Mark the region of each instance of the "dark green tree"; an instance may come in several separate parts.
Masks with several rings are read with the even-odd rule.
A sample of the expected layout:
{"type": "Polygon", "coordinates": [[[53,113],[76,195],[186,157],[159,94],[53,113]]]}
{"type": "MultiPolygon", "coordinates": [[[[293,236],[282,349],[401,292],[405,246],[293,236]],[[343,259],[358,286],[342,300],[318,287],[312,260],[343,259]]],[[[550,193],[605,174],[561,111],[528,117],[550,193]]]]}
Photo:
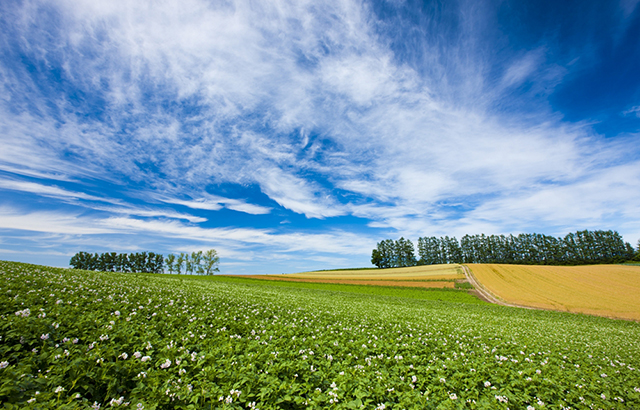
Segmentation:
{"type": "Polygon", "coordinates": [[[402,267],[415,266],[417,262],[415,256],[415,249],[413,243],[409,240],[402,237],[394,242],[394,262],[393,266],[398,267],[402,267]]]}
{"type": "Polygon", "coordinates": [[[394,266],[395,260],[394,262],[395,257],[394,252],[395,245],[394,240],[388,239],[382,241],[378,243],[376,248],[372,254],[372,263],[379,268],[388,268],[394,266]]]}

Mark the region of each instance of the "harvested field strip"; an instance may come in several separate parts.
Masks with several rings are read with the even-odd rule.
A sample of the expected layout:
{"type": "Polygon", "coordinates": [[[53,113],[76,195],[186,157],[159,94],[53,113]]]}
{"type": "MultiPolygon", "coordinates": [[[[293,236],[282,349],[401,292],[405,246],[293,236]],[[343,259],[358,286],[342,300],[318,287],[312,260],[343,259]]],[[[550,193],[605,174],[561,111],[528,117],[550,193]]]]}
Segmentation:
{"type": "Polygon", "coordinates": [[[270,278],[301,279],[305,279],[342,280],[364,280],[375,281],[379,280],[402,281],[427,281],[456,280],[465,278],[464,274],[451,273],[453,274],[414,276],[389,275],[381,276],[369,276],[371,275],[363,276],[350,275],[338,276],[327,276],[319,275],[315,276],[309,275],[261,275],[270,278]]]}
{"type": "Polygon", "coordinates": [[[243,277],[272,281],[306,282],[315,283],[326,283],[341,284],[362,285],[385,286],[405,287],[428,288],[453,288],[455,281],[453,280],[421,280],[417,281],[403,280],[365,280],[343,279],[324,279],[296,278],[286,277],[266,275],[249,275],[243,277]]]}
{"type": "Polygon", "coordinates": [[[453,275],[463,275],[462,267],[457,264],[451,264],[447,265],[430,265],[409,267],[368,270],[342,270],[330,271],[304,272],[277,276],[292,277],[319,278],[366,279],[427,279],[431,277],[447,277],[453,275]]]}
{"type": "Polygon", "coordinates": [[[249,275],[248,277],[272,280],[329,280],[333,281],[356,280],[363,280],[375,282],[378,281],[389,281],[396,282],[413,281],[422,282],[445,281],[453,281],[465,279],[464,275],[453,274],[455,275],[449,275],[431,276],[399,278],[392,277],[386,278],[350,277],[317,277],[297,276],[275,275],[249,275]]]}
{"type": "Polygon", "coordinates": [[[478,281],[489,291],[506,302],[517,305],[627,319],[640,320],[640,266],[610,265],[575,266],[567,267],[555,266],[504,265],[492,264],[470,264],[469,267],[478,281]]]}

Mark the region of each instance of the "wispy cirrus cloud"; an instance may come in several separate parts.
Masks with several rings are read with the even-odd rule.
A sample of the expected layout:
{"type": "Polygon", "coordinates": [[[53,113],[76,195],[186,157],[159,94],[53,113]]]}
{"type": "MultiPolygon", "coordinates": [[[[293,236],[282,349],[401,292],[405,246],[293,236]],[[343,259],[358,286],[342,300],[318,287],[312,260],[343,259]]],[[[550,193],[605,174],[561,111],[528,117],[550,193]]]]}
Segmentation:
{"type": "Polygon", "coordinates": [[[195,224],[185,224],[176,220],[153,220],[133,218],[125,216],[115,216],[103,218],[97,218],[59,211],[40,211],[26,212],[7,206],[0,208],[0,229],[21,230],[52,234],[86,235],[109,234],[141,234],[215,244],[220,244],[224,247],[238,249],[248,246],[266,246],[276,249],[276,253],[287,253],[303,251],[314,253],[323,253],[347,255],[370,253],[369,248],[361,246],[363,242],[369,245],[375,245],[374,240],[364,236],[336,230],[326,233],[278,233],[268,229],[226,228],[203,228],[195,224]]]}
{"type": "MultiPolygon", "coordinates": [[[[459,2],[413,9],[411,4],[370,1],[232,2],[100,2],[73,0],[51,3],[36,1],[0,5],[5,30],[0,39],[0,139],[0,170],[10,177],[0,189],[54,199],[73,208],[53,217],[61,227],[70,216],[89,211],[98,236],[104,221],[137,235],[159,234],[161,247],[196,247],[226,236],[239,247],[245,245],[256,259],[275,252],[322,252],[323,246],[341,255],[353,251],[362,263],[369,263],[364,253],[338,240],[333,228],[354,229],[352,240],[364,243],[376,237],[487,230],[503,232],[534,227],[553,232],[603,224],[640,237],[640,231],[627,223],[634,211],[635,195],[621,195],[621,185],[633,190],[633,184],[618,179],[639,166],[640,151],[625,133],[602,134],[596,118],[568,119],[553,94],[568,87],[598,57],[596,36],[557,33],[511,2],[508,12],[489,2],[459,2]],[[288,243],[298,231],[309,245],[296,247],[288,243]],[[524,27],[513,28],[511,21],[523,21],[524,27]]],[[[634,1],[606,7],[612,20],[628,28],[636,9],[634,1]]],[[[617,110],[630,120],[637,114],[634,101],[617,110]]],[[[25,206],[15,217],[37,211],[25,206]]],[[[565,17],[582,23],[580,13],[565,17]]]]}
{"type": "Polygon", "coordinates": [[[261,215],[270,213],[270,208],[253,204],[251,204],[241,200],[233,199],[212,195],[207,195],[206,197],[195,199],[185,200],[167,197],[157,197],[161,202],[185,206],[194,209],[198,209],[214,211],[220,210],[224,207],[236,211],[254,215],[261,215]]]}

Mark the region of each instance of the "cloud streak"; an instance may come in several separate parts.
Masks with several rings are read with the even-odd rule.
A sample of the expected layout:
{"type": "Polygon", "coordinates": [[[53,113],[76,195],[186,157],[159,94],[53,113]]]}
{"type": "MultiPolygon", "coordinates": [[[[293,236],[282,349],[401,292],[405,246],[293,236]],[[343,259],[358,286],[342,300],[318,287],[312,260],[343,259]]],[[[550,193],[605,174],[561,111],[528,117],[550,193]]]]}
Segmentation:
{"type": "MultiPolygon", "coordinates": [[[[0,152],[0,189],[26,196],[6,199],[5,229],[35,229],[25,215],[44,220],[47,211],[27,204],[23,197],[54,199],[51,230],[58,232],[68,223],[72,233],[91,235],[128,232],[137,235],[159,235],[158,246],[168,250],[229,239],[238,258],[244,245],[256,259],[280,252],[299,257],[306,253],[354,254],[353,264],[369,264],[363,248],[375,238],[457,233],[502,232],[532,229],[553,232],[594,227],[621,229],[632,241],[640,237],[634,195],[640,162],[640,152],[630,137],[636,130],[603,135],[596,118],[568,119],[553,95],[568,88],[597,52],[598,43],[576,36],[571,44],[521,12],[515,3],[507,16],[491,2],[462,2],[413,10],[411,5],[371,1],[279,2],[145,2],[68,0],[51,3],[35,1],[0,6],[5,30],[0,43],[0,130],[3,148],[0,152]],[[87,223],[87,231],[71,223],[75,215],[87,223]],[[510,25],[520,18],[528,32],[510,25]],[[587,59],[575,50],[592,50],[587,59]]],[[[608,8],[612,19],[628,27],[636,10],[635,1],[608,8]]],[[[632,122],[637,115],[637,101],[628,101],[615,113],[632,122]]]]}

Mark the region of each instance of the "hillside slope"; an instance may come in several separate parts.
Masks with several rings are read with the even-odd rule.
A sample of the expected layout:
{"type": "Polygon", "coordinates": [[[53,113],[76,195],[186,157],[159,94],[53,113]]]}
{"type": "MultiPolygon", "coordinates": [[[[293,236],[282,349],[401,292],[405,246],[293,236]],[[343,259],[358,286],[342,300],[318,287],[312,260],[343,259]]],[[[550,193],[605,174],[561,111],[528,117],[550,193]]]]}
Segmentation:
{"type": "Polygon", "coordinates": [[[566,266],[544,266],[487,264],[469,264],[468,267],[479,283],[491,293],[508,304],[610,317],[636,320],[640,320],[640,266],[612,265],[566,266]]]}

